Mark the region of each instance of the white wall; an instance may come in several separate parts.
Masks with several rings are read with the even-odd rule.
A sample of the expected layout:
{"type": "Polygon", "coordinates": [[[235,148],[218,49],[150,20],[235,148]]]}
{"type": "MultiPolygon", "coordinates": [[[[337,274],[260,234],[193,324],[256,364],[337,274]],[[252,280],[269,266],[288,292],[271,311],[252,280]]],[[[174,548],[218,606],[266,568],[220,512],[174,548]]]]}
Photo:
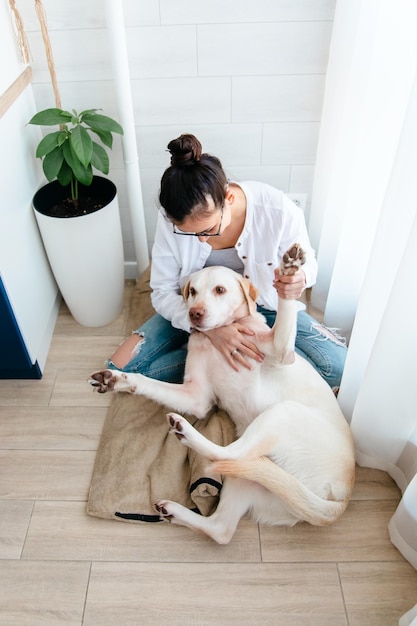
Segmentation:
{"type": "MultiPolygon", "coordinates": [[[[231,179],[253,178],[266,181],[288,192],[311,194],[313,176],[335,0],[274,0],[128,0],[124,0],[124,6],[137,136],[148,237],[151,246],[156,222],[157,198],[160,178],[168,162],[166,146],[170,139],[183,132],[192,132],[199,137],[205,150],[220,157],[231,179]]],[[[72,109],[100,107],[109,115],[117,116],[117,112],[103,2],[78,0],[44,0],[63,106],[72,109]]],[[[34,92],[38,109],[55,105],[33,0],[20,0],[18,4],[29,38],[33,56],[34,92]]],[[[127,262],[135,260],[128,209],[122,156],[119,142],[113,153],[111,177],[118,185],[127,262]]]]}
{"type": "MultiPolygon", "coordinates": [[[[2,198],[0,205],[0,273],[32,363],[37,362],[43,370],[55,322],[59,303],[58,291],[45,255],[31,206],[31,200],[43,177],[40,166],[35,161],[34,152],[41,135],[38,127],[26,127],[27,122],[36,111],[32,90],[29,85],[0,119],[0,179],[2,198]]],[[[4,93],[24,69],[19,57],[11,22],[8,0],[0,0],[0,40],[2,44],[0,56],[0,94],[4,93]]]]}

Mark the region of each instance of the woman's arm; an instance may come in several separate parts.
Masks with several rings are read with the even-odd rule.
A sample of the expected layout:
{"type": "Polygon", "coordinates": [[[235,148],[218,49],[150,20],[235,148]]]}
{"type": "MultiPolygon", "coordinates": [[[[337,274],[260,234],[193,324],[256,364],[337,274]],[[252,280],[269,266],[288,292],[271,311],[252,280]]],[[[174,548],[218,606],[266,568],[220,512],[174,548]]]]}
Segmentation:
{"type": "Polygon", "coordinates": [[[171,233],[169,226],[163,216],[159,215],[154,244],[152,250],[152,257],[150,285],[152,290],[151,299],[153,307],[161,316],[170,321],[174,327],[190,332],[190,325],[186,306],[181,293],[181,263],[180,252],[171,233]]]}

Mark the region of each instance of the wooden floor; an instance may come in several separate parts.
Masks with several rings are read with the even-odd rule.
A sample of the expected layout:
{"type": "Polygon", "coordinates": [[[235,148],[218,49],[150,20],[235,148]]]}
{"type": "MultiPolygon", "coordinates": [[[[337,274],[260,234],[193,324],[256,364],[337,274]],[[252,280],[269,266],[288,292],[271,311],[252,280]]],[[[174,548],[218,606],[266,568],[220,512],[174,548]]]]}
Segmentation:
{"type": "Polygon", "coordinates": [[[96,451],[110,396],[95,394],[85,381],[90,373],[103,365],[104,359],[135,325],[129,318],[129,302],[134,285],[126,285],[124,314],[107,328],[89,329],[78,326],[62,306],[42,381],[0,381],[0,624],[6,626],[75,626],[222,625],[397,626],[399,617],[417,602],[417,573],[389,541],[387,524],[398,503],[400,491],[384,472],[358,468],[353,500],[339,522],[329,528],[316,528],[302,523],[293,528],[260,528],[244,519],[230,545],[221,546],[184,528],[166,524],[131,524],[92,518],[84,510],[96,451]]]}

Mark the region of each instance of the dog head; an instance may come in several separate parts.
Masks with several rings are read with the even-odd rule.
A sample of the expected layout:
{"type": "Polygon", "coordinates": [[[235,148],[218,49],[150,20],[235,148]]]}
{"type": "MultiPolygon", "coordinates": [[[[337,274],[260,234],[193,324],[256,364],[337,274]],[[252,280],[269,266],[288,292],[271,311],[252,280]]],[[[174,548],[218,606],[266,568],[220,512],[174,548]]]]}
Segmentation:
{"type": "Polygon", "coordinates": [[[191,326],[196,329],[205,330],[226,325],[256,312],[256,300],[258,293],[256,289],[249,281],[230,269],[219,266],[212,266],[192,274],[183,289],[183,295],[187,305],[191,326]]]}

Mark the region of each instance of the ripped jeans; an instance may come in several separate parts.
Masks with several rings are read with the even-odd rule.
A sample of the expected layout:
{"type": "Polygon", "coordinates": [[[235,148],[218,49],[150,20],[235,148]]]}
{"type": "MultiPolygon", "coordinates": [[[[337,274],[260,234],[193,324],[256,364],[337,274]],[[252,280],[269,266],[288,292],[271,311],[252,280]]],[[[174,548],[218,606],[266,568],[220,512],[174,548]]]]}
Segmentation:
{"type": "MultiPolygon", "coordinates": [[[[118,369],[110,360],[106,363],[109,368],[132,373],[140,373],[148,377],[174,383],[182,383],[183,379],[189,334],[182,330],[174,328],[169,321],[158,314],[156,314],[142,325],[135,333],[143,337],[143,341],[138,345],[138,349],[126,366],[118,369]]],[[[347,350],[344,341],[323,326],[304,311],[299,311],[297,318],[297,332],[295,346],[295,351],[309,362],[332,388],[340,386],[347,350]]],[[[263,314],[270,328],[274,324],[276,313],[258,306],[258,311],[263,314]]]]}

